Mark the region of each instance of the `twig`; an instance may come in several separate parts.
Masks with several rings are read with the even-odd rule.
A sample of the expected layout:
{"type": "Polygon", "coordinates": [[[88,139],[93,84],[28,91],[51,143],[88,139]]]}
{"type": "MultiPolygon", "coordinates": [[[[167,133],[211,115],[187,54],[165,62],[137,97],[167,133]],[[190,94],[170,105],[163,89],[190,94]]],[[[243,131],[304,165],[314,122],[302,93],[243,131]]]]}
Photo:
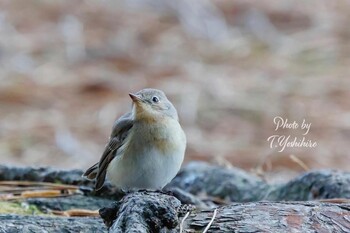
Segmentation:
{"type": "Polygon", "coordinates": [[[69,189],[67,193],[63,193],[59,190],[53,190],[47,189],[49,190],[38,190],[24,191],[20,193],[14,193],[16,194],[10,193],[6,193],[4,194],[0,193],[0,201],[5,201],[20,200],[30,198],[48,198],[65,197],[70,196],[75,194],[75,192],[71,192],[69,189]]]}
{"type": "Polygon", "coordinates": [[[350,203],[350,199],[342,198],[334,198],[332,199],[318,199],[317,201],[321,202],[330,203],[335,203],[339,204],[344,203],[350,203]]]}
{"type": "Polygon", "coordinates": [[[182,220],[180,226],[180,233],[182,233],[183,229],[183,226],[186,219],[189,215],[190,214],[190,210],[189,213],[188,211],[182,220]]]}
{"type": "Polygon", "coordinates": [[[21,181],[0,181],[0,200],[13,200],[25,198],[42,197],[60,197],[69,195],[73,195],[75,193],[79,190],[79,186],[73,185],[60,184],[47,182],[43,182],[21,181]]]}
{"type": "Polygon", "coordinates": [[[44,186],[51,187],[54,189],[79,189],[79,186],[75,185],[61,184],[46,182],[27,181],[0,181],[0,186],[26,186],[24,187],[31,186],[44,186]]]}
{"type": "Polygon", "coordinates": [[[217,214],[217,209],[215,209],[213,215],[213,216],[208,224],[204,230],[203,233],[206,233],[209,229],[213,222],[217,214]]]}
{"type": "Polygon", "coordinates": [[[289,156],[292,161],[296,163],[306,171],[309,171],[310,169],[303,161],[294,155],[293,154],[289,156]]]}
{"type": "Polygon", "coordinates": [[[69,209],[71,210],[61,211],[54,210],[50,211],[50,212],[56,215],[62,216],[73,217],[87,217],[92,216],[90,217],[95,217],[99,216],[99,211],[97,210],[78,209],[77,209],[69,209]]]}

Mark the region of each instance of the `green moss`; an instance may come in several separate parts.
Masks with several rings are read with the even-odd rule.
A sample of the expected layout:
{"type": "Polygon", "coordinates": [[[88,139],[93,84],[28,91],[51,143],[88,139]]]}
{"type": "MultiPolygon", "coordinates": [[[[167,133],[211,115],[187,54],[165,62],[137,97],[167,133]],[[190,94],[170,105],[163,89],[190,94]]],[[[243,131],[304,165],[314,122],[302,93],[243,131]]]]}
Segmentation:
{"type": "Polygon", "coordinates": [[[44,215],[44,213],[38,209],[35,205],[30,205],[25,203],[9,202],[4,201],[0,201],[0,214],[9,214],[28,215],[44,215]]]}

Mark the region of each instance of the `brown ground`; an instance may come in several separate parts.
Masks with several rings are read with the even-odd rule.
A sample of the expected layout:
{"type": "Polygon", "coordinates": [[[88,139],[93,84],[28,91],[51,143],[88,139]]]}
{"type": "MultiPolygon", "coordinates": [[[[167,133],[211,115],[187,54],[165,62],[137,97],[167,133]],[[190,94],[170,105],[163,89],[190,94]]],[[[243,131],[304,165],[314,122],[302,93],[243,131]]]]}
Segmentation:
{"type": "Polygon", "coordinates": [[[164,90],[177,108],[188,139],[187,161],[197,159],[213,161],[261,171],[302,170],[301,165],[289,158],[292,154],[299,158],[310,168],[337,168],[350,170],[349,140],[350,136],[350,26],[350,4],[346,1],[318,1],[298,2],[287,0],[269,0],[256,2],[219,0],[213,1],[131,0],[128,5],[121,1],[78,1],[15,0],[0,2],[0,162],[22,165],[49,165],[71,168],[86,168],[99,159],[114,120],[130,108],[129,92],[134,92],[145,87],[152,87],[164,90]],[[274,131],[273,120],[276,115],[300,123],[303,119],[312,124],[310,131],[305,137],[317,143],[317,148],[290,148],[280,153],[270,148],[266,138],[275,134],[296,136],[302,139],[302,131],[289,129],[274,131]]]}

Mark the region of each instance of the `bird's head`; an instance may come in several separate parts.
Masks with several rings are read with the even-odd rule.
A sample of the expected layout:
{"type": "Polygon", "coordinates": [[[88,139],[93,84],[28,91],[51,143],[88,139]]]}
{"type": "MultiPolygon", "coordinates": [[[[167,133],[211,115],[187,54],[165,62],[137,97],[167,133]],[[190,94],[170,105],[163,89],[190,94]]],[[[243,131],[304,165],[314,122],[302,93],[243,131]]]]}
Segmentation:
{"type": "Polygon", "coordinates": [[[135,119],[142,120],[150,120],[148,121],[156,120],[160,118],[169,117],[178,120],[178,115],[176,110],[172,103],[169,101],[163,91],[160,90],[147,88],[140,91],[134,94],[132,93],[129,94],[133,102],[133,114],[135,119]]]}

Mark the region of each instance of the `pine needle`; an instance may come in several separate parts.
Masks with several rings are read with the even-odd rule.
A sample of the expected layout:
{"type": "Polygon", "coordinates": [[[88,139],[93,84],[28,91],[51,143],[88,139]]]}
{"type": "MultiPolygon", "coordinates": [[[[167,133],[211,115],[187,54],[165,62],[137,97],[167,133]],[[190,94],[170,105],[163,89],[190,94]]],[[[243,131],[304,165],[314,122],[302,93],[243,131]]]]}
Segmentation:
{"type": "Polygon", "coordinates": [[[79,189],[79,186],[73,185],[60,184],[56,183],[45,182],[41,182],[23,181],[0,181],[0,186],[22,186],[26,187],[31,186],[39,186],[52,187],[52,189],[79,189]]]}
{"type": "Polygon", "coordinates": [[[184,232],[183,231],[183,227],[184,223],[188,216],[189,216],[190,212],[187,212],[183,219],[182,220],[180,226],[180,233],[184,232]]]}
{"type": "Polygon", "coordinates": [[[60,184],[47,182],[18,181],[0,181],[0,200],[13,200],[29,198],[41,198],[41,197],[45,198],[60,197],[67,196],[75,194],[79,190],[79,186],[73,185],[60,184]]]}
{"type": "Polygon", "coordinates": [[[71,210],[61,211],[53,210],[50,212],[56,215],[70,217],[95,217],[99,216],[99,211],[97,210],[78,209],[77,209],[69,209],[71,210]]]}
{"type": "Polygon", "coordinates": [[[306,171],[309,171],[310,169],[303,161],[294,155],[293,154],[289,156],[292,161],[296,163],[306,171]]]}
{"type": "Polygon", "coordinates": [[[204,230],[203,233],[206,233],[209,229],[213,222],[217,214],[217,209],[215,209],[213,215],[213,216],[208,224],[204,230]]]}

